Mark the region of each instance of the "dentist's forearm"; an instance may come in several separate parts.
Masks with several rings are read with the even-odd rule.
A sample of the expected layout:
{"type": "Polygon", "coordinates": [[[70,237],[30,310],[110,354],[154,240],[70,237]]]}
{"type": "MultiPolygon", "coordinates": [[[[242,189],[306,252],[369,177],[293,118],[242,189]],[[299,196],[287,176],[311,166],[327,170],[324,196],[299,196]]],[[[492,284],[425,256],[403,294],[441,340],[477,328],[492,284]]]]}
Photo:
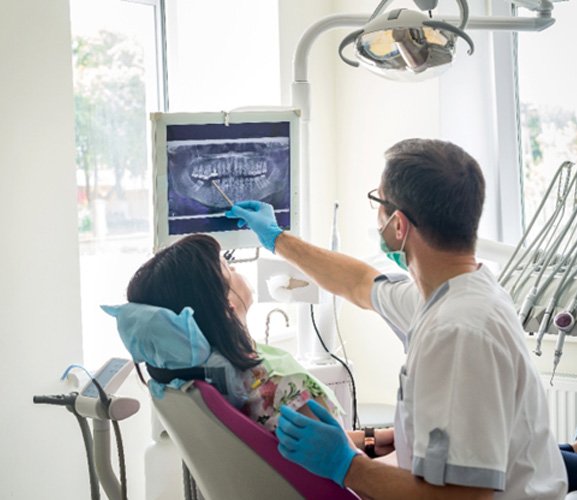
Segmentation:
{"type": "Polygon", "coordinates": [[[489,500],[493,498],[493,491],[488,489],[463,487],[454,485],[434,486],[413,475],[410,471],[387,465],[360,455],[353,459],[344,481],[344,485],[354,491],[363,499],[373,499],[404,500],[408,498],[417,498],[425,500],[489,500]]]}
{"type": "Polygon", "coordinates": [[[372,308],[371,299],[371,291],[374,278],[380,274],[378,270],[358,260],[343,254],[323,249],[306,242],[284,231],[277,238],[275,242],[275,253],[281,256],[298,267],[321,287],[334,294],[342,297],[365,309],[372,308]]]}

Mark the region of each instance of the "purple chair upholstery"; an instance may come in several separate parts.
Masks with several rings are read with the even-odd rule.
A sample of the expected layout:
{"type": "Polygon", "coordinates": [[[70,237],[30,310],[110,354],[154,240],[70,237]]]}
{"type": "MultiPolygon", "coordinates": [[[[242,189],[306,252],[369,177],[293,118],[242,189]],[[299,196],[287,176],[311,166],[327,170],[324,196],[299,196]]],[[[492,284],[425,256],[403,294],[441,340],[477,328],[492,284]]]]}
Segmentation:
{"type": "Polygon", "coordinates": [[[178,390],[167,388],[162,399],[151,398],[161,422],[175,444],[205,500],[256,500],[272,498],[279,500],[351,500],[359,497],[331,481],[312,474],[301,467],[283,458],[277,450],[278,441],[275,435],[237,410],[212,386],[204,382],[197,381],[190,383],[178,390]]]}
{"type": "Polygon", "coordinates": [[[342,488],[332,481],[315,475],[298,465],[282,457],[277,448],[278,440],[275,435],[240,412],[229,404],[223,396],[212,386],[206,382],[196,381],[195,385],[199,390],[206,405],[220,421],[270,465],[294,487],[305,499],[326,500],[354,499],[359,497],[349,490],[342,488]]]}

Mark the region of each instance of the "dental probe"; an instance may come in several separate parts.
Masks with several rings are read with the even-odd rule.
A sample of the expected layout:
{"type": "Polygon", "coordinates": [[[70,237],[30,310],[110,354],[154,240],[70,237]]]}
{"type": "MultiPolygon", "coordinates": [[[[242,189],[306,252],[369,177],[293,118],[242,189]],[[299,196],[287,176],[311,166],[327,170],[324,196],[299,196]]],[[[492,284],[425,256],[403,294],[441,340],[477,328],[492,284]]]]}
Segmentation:
{"type": "Polygon", "coordinates": [[[225,193],[215,180],[211,180],[212,183],[217,190],[221,195],[227,202],[231,207],[235,204],[234,203],[225,193]]]}

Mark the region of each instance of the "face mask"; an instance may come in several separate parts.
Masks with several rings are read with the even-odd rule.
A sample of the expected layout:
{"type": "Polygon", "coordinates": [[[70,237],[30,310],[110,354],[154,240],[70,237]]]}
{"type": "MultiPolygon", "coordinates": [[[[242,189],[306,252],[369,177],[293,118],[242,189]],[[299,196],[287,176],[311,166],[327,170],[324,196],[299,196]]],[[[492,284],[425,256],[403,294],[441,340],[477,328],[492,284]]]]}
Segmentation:
{"type": "Polygon", "coordinates": [[[387,221],[382,229],[379,230],[381,238],[380,245],[381,250],[385,253],[387,257],[393,261],[403,270],[408,271],[408,266],[406,257],[406,253],[404,250],[404,248],[408,234],[408,230],[403,240],[400,250],[394,251],[389,248],[384,239],[383,235],[386,228],[394,216],[394,213],[387,221]]]}

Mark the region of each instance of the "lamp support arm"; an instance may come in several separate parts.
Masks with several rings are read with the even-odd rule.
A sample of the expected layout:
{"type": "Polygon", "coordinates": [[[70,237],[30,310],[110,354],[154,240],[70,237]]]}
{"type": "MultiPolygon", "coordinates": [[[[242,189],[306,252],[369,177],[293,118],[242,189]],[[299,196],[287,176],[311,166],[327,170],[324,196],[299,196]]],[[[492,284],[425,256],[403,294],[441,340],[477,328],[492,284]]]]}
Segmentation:
{"type": "MultiPolygon", "coordinates": [[[[555,23],[555,19],[546,14],[535,17],[520,17],[492,16],[470,17],[467,26],[467,30],[509,31],[527,31],[525,32],[542,31],[555,23]]],[[[438,17],[451,25],[459,26],[460,19],[454,16],[438,17]]]]}
{"type": "Polygon", "coordinates": [[[293,82],[299,82],[308,81],[308,57],[310,49],[320,34],[332,29],[347,27],[360,27],[365,25],[371,14],[338,14],[325,17],[310,26],[302,35],[296,47],[293,59],[293,82]]]}

